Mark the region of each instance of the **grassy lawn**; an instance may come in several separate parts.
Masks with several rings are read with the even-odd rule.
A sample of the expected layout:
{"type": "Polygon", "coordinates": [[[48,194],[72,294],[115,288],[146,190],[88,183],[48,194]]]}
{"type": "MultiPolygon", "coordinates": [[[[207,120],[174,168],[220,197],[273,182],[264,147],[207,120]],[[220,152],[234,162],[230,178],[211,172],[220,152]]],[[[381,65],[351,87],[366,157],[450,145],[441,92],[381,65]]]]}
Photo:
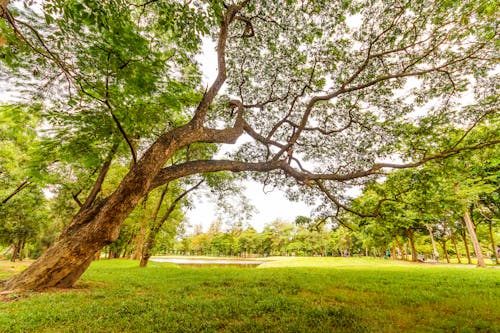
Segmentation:
{"type": "MultiPolygon", "coordinates": [[[[119,260],[93,262],[76,289],[68,291],[52,291],[40,294],[11,295],[0,301],[0,332],[269,332],[500,332],[500,270],[415,264],[362,258],[272,258],[259,268],[181,268],[172,264],[151,262],[148,268],[140,269],[137,262],[119,260]]],[[[8,265],[0,264],[0,277],[5,277],[16,271],[8,265]]]]}

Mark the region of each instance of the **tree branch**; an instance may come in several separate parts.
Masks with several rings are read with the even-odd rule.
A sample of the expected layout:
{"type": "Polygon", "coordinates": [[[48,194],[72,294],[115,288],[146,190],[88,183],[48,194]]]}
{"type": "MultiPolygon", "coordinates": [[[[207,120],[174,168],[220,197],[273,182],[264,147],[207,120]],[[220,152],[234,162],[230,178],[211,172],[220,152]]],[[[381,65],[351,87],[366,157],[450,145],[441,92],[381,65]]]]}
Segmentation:
{"type": "Polygon", "coordinates": [[[87,209],[92,205],[101,189],[103,183],[111,165],[112,160],[118,146],[116,143],[112,148],[98,176],[90,193],[85,201],[81,206],[81,210],[87,209]]]}
{"type": "Polygon", "coordinates": [[[227,78],[225,54],[227,38],[228,38],[229,27],[236,15],[249,0],[246,0],[239,4],[231,5],[227,8],[226,12],[222,20],[217,45],[217,55],[218,73],[216,78],[210,87],[203,96],[196,110],[192,121],[196,127],[201,127],[205,120],[209,107],[227,78]]]}
{"type": "Polygon", "coordinates": [[[21,183],[15,190],[4,199],[1,201],[0,205],[4,205],[5,204],[17,194],[31,184],[29,181],[29,178],[31,177],[29,177],[21,183]]]}
{"type": "Polygon", "coordinates": [[[156,230],[159,230],[163,225],[169,217],[172,212],[173,212],[177,205],[186,195],[195,190],[206,180],[201,180],[196,184],[187,190],[186,190],[173,201],[170,205],[167,211],[164,215],[160,221],[156,226],[156,230]]]}

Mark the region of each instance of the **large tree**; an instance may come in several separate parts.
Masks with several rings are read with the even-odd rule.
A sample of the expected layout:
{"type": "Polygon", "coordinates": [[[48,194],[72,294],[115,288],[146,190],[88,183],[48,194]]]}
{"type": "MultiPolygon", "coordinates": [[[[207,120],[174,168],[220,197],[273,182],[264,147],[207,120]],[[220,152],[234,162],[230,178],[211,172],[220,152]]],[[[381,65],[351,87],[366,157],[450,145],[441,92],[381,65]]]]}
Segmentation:
{"type": "Polygon", "coordinates": [[[67,91],[39,94],[48,109],[55,106],[67,113],[51,112],[53,123],[64,122],[79,127],[68,129],[67,134],[85,132],[89,138],[111,136],[112,140],[99,146],[101,154],[120,141],[130,152],[130,170],[111,195],[84,205],[58,239],[38,260],[21,274],[6,282],[3,288],[20,290],[72,286],[88,266],[94,254],[117,237],[122,222],[148,192],[168,182],[194,174],[222,171],[251,172],[266,185],[287,187],[292,197],[322,191],[339,207],[345,207],[341,195],[344,190],[383,173],[385,169],[415,167],[428,161],[499,143],[498,133],[487,134],[482,141],[469,140],[467,135],[452,142],[443,139],[442,134],[454,126],[463,126],[470,134],[478,122],[485,121],[499,109],[495,94],[495,58],[497,51],[496,3],[492,1],[335,1],[187,1],[101,1],[54,0],[43,2],[33,13],[2,5],[0,13],[6,20],[0,27],[7,37],[1,50],[6,63],[11,67],[19,66],[36,74],[43,73],[51,66],[57,69],[47,77],[51,83],[61,77],[67,85],[67,91]],[[205,90],[201,85],[193,56],[199,49],[202,36],[211,36],[216,43],[217,75],[205,90]],[[187,159],[179,162],[172,157],[194,144],[233,144],[241,137],[245,139],[234,152],[220,159],[187,159]],[[465,108],[462,96],[475,94],[475,101],[465,108]],[[388,163],[389,158],[400,159],[401,163],[388,163]]]}

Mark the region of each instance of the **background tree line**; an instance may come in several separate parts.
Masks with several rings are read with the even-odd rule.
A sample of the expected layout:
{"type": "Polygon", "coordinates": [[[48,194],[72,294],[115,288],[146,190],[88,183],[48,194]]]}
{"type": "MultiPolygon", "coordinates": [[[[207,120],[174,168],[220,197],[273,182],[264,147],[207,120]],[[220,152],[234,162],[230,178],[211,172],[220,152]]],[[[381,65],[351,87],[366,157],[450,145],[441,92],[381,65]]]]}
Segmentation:
{"type": "MultiPolygon", "coordinates": [[[[190,206],[189,194],[205,189],[215,193],[228,211],[244,212],[249,210],[233,175],[220,172],[209,177],[173,182],[150,193],[125,221],[117,240],[105,248],[98,257],[129,257],[143,260],[144,265],[152,254],[173,254],[227,256],[265,256],[274,255],[327,256],[358,255],[385,256],[389,248],[393,258],[419,260],[419,254],[448,261],[469,262],[479,251],[498,261],[497,247],[500,237],[500,151],[495,147],[477,150],[412,170],[401,170],[390,173],[381,181],[371,181],[359,195],[344,206],[344,211],[336,216],[323,216],[299,217],[293,222],[276,220],[266,225],[261,233],[239,221],[225,226],[219,221],[213,222],[207,232],[202,232],[201,226],[195,226],[193,232],[186,234],[187,223],[184,213],[190,206]],[[472,223],[479,247],[475,248],[466,225],[467,215],[472,223]],[[228,195],[233,201],[223,201],[228,195]]],[[[53,139],[35,131],[39,121],[35,107],[3,106],[0,114],[2,122],[0,163],[2,167],[1,209],[0,242],[2,256],[15,260],[25,257],[35,258],[55,240],[65,225],[65,221],[80,208],[78,193],[83,188],[92,186],[86,177],[81,176],[79,165],[53,167],[50,176],[39,162],[46,157],[46,147],[53,139]]],[[[101,195],[107,195],[128,167],[118,161],[110,165],[106,181],[101,184],[101,195]]],[[[495,121],[478,129],[477,136],[490,132],[497,125],[495,121]]],[[[211,154],[192,147],[190,154],[211,154]]],[[[463,135],[458,128],[451,136],[463,135]]]]}

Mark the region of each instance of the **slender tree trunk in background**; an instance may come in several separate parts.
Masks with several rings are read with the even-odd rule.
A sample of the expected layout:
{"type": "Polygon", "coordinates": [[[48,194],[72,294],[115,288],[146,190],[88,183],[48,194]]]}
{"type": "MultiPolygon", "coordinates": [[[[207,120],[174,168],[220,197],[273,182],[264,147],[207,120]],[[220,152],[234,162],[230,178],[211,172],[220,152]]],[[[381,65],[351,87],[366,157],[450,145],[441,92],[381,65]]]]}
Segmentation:
{"type": "Polygon", "coordinates": [[[488,219],[489,225],[489,233],[491,244],[492,251],[492,255],[495,259],[495,263],[498,264],[500,263],[499,260],[498,254],[497,254],[495,241],[493,231],[492,219],[488,219]]]}
{"type": "Polygon", "coordinates": [[[466,252],[467,260],[468,260],[468,264],[472,264],[471,256],[470,255],[470,251],[468,245],[466,234],[465,230],[461,232],[461,234],[464,244],[466,252]]]}
{"type": "Polygon", "coordinates": [[[123,250],[119,257],[124,258],[131,258],[132,256],[133,249],[132,245],[135,239],[135,235],[133,233],[128,239],[123,247],[123,250]]]}
{"type": "Polygon", "coordinates": [[[140,267],[146,267],[149,260],[152,254],[151,252],[154,246],[154,240],[156,237],[158,233],[159,229],[158,228],[154,228],[149,231],[148,236],[144,244],[140,262],[140,267]]]}
{"type": "Polygon", "coordinates": [[[477,267],[486,267],[483,256],[478,239],[477,238],[475,230],[474,225],[467,210],[464,210],[464,219],[470,238],[472,242],[477,259],[477,267]]]}
{"type": "Polygon", "coordinates": [[[427,224],[426,227],[428,229],[432,245],[433,251],[433,258],[437,263],[439,260],[439,258],[438,253],[434,239],[432,228],[433,227],[427,224]]]}
{"type": "Polygon", "coordinates": [[[452,236],[451,238],[454,248],[457,258],[459,264],[463,263],[461,261],[460,253],[459,253],[457,244],[455,236],[452,236]]]}
{"type": "Polygon", "coordinates": [[[448,264],[450,263],[449,255],[448,254],[447,249],[447,245],[446,247],[447,242],[445,239],[442,243],[442,246],[445,257],[448,264]]]}
{"type": "Polygon", "coordinates": [[[147,229],[147,196],[143,201],[142,206],[143,204],[143,214],[141,218],[141,221],[140,228],[136,236],[135,243],[135,249],[134,253],[132,257],[133,260],[138,260],[141,258],[142,248],[143,250],[147,229]]]}
{"type": "Polygon", "coordinates": [[[403,254],[403,250],[401,245],[399,241],[397,236],[393,237],[395,238],[395,240],[397,247],[398,250],[400,255],[402,256],[403,254]]]}
{"type": "Polygon", "coordinates": [[[167,221],[172,213],[175,209],[178,204],[185,196],[199,187],[205,180],[201,180],[195,185],[187,190],[186,190],[173,201],[160,221],[156,222],[156,219],[164,197],[168,190],[168,186],[166,186],[158,205],[155,214],[154,219],[152,223],[153,224],[148,234],[148,236],[144,246],[140,263],[140,267],[146,267],[149,260],[152,254],[152,251],[155,245],[157,235],[166,221],[167,221]]]}
{"type": "Polygon", "coordinates": [[[410,243],[412,255],[412,260],[413,262],[417,262],[418,260],[417,253],[415,248],[414,239],[414,233],[412,229],[407,229],[407,233],[408,239],[410,243]]]}
{"type": "Polygon", "coordinates": [[[140,267],[146,267],[149,259],[151,256],[151,251],[154,245],[154,240],[158,231],[156,231],[157,227],[157,222],[158,214],[160,210],[167,192],[168,192],[169,184],[166,185],[162,192],[152,217],[151,226],[149,231],[150,232],[146,231],[147,235],[146,240],[143,244],[143,247],[141,248],[140,267]],[[152,233],[156,233],[153,236],[152,233]]]}
{"type": "Polygon", "coordinates": [[[26,244],[26,240],[27,239],[23,238],[20,240],[19,247],[19,259],[21,262],[24,258],[24,249],[26,244]]]}
{"type": "Polygon", "coordinates": [[[12,246],[13,252],[10,260],[11,262],[15,262],[16,261],[18,257],[19,249],[18,243],[13,243],[12,246]]]}

